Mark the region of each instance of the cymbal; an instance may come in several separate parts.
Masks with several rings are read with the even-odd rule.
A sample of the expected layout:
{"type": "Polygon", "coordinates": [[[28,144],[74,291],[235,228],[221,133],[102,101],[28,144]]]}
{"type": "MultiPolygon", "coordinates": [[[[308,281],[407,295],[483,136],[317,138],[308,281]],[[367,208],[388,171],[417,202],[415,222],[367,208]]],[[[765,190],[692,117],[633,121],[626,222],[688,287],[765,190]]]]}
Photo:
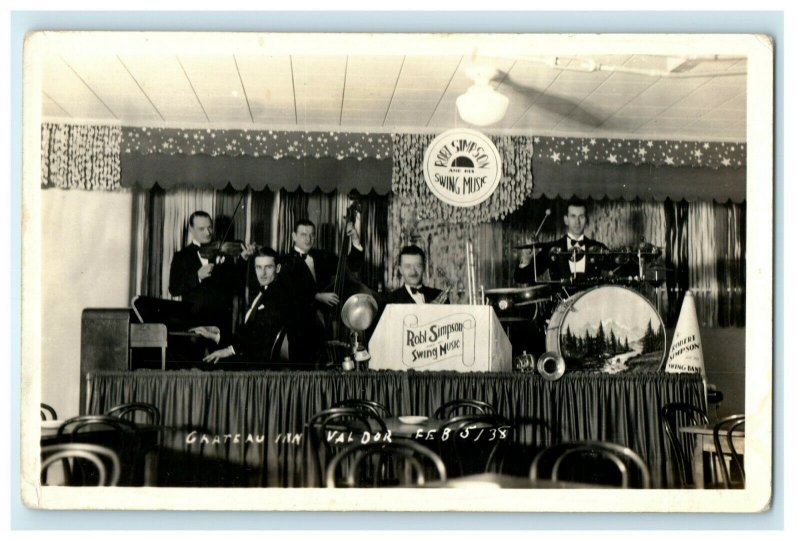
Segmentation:
{"type": "Polygon", "coordinates": [[[497,294],[501,295],[506,294],[510,294],[523,293],[527,291],[532,291],[547,286],[544,284],[538,284],[532,286],[522,287],[498,288],[488,289],[483,292],[486,294],[497,294]]]}

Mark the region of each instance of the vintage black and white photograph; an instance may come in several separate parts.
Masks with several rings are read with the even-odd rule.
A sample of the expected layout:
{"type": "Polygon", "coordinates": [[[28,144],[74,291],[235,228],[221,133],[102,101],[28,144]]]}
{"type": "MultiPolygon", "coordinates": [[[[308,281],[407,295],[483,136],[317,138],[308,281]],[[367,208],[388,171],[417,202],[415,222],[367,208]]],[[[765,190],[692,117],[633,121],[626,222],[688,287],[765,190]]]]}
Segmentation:
{"type": "Polygon", "coordinates": [[[194,509],[514,511],[581,511],[759,511],[769,508],[771,486],[772,254],[772,41],[761,35],[313,34],[101,32],[38,32],[27,35],[25,46],[23,233],[23,500],[27,506],[60,509],[194,509]]]}

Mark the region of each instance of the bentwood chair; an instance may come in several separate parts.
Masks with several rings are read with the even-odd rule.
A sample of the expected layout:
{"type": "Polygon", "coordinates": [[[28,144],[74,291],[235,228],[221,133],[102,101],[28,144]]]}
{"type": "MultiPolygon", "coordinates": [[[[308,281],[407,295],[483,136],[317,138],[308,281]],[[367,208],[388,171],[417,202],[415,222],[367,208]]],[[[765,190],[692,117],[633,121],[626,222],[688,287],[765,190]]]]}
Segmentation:
{"type": "Polygon", "coordinates": [[[618,486],[622,488],[651,488],[651,480],[649,470],[640,456],[632,450],[624,446],[610,442],[590,441],[560,443],[546,449],[539,453],[531,465],[530,476],[533,480],[547,478],[556,481],[567,481],[590,484],[618,486]]]}
{"type": "Polygon", "coordinates": [[[305,482],[307,487],[320,486],[323,481],[326,469],[331,458],[348,445],[365,441],[372,441],[373,435],[380,437],[386,436],[387,431],[385,423],[381,417],[370,410],[351,407],[338,407],[321,411],[314,415],[306,424],[304,442],[304,460],[305,482]]]}
{"type": "Polygon", "coordinates": [[[327,466],[325,479],[327,488],[335,488],[339,487],[354,488],[387,487],[392,486],[403,487],[424,485],[426,481],[426,472],[431,471],[435,472],[438,481],[443,482],[447,480],[446,468],[441,458],[432,450],[416,442],[409,440],[396,440],[392,442],[376,442],[352,445],[334,457],[327,466]],[[340,470],[344,470],[344,476],[339,476],[340,470]]]}
{"type": "Polygon", "coordinates": [[[339,407],[349,407],[369,410],[370,411],[379,417],[384,418],[388,418],[392,417],[392,413],[387,407],[380,403],[374,401],[363,399],[347,399],[336,402],[333,406],[334,408],[339,407]]]}
{"type": "Polygon", "coordinates": [[[502,471],[506,454],[513,441],[513,430],[510,422],[499,415],[466,415],[452,418],[445,422],[439,430],[439,434],[448,434],[447,438],[440,438],[440,455],[450,467],[452,477],[481,473],[493,472],[498,473],[502,471]]]}
{"type": "Polygon", "coordinates": [[[716,423],[713,430],[713,439],[717,458],[719,462],[725,488],[744,488],[745,480],[745,475],[742,456],[737,450],[734,444],[734,432],[743,429],[745,422],[745,416],[741,414],[725,417],[716,423]],[[725,441],[728,447],[723,447],[721,432],[725,434],[725,441]],[[729,466],[725,459],[726,454],[730,455],[729,466]]]}
{"type": "Polygon", "coordinates": [[[110,448],[117,453],[122,469],[120,471],[120,484],[127,486],[138,484],[137,460],[140,452],[140,440],[139,433],[135,424],[129,421],[117,417],[98,415],[88,415],[71,418],[67,420],[59,427],[56,438],[59,442],[74,443],[88,443],[110,448]]]}
{"type": "Polygon", "coordinates": [[[518,476],[528,477],[530,463],[541,450],[560,442],[560,434],[554,424],[534,416],[524,416],[511,418],[511,441],[507,446],[502,455],[502,473],[518,476]]]}
{"type": "Polygon", "coordinates": [[[660,411],[660,417],[672,454],[673,462],[681,487],[686,488],[694,486],[692,462],[692,447],[698,444],[691,435],[681,436],[678,431],[681,427],[693,425],[707,425],[709,422],[707,414],[701,408],[685,402],[676,402],[664,405],[660,411]]]}
{"type": "Polygon", "coordinates": [[[161,421],[161,416],[157,407],[149,403],[136,402],[118,405],[108,410],[105,415],[128,420],[135,423],[140,420],[148,427],[138,427],[140,436],[144,428],[155,431],[155,438],[140,438],[140,445],[135,459],[137,470],[141,470],[144,474],[143,484],[148,485],[157,482],[153,477],[157,470],[161,452],[164,428],[161,421]],[[153,467],[146,467],[148,456],[153,467]],[[147,446],[143,440],[148,441],[147,446]]]}
{"type": "MultiPolygon", "coordinates": [[[[55,463],[61,462],[63,469],[63,483],[67,486],[116,486],[120,478],[120,461],[117,453],[110,449],[100,445],[73,443],[45,446],[41,450],[41,470],[40,477],[42,485],[47,485],[48,471],[55,463]]],[[[55,476],[49,475],[51,480],[55,476]]]]}
{"type": "Polygon", "coordinates": [[[57,420],[57,415],[55,409],[51,406],[44,403],[40,403],[40,410],[41,420],[44,421],[48,420],[57,420]]]}
{"type": "Polygon", "coordinates": [[[118,405],[110,409],[106,413],[107,416],[117,417],[128,420],[135,423],[136,419],[137,413],[142,413],[145,418],[145,423],[156,426],[160,425],[160,413],[157,407],[151,404],[139,402],[118,405]]]}
{"type": "Polygon", "coordinates": [[[458,399],[446,403],[438,408],[433,415],[437,419],[446,419],[460,415],[497,415],[497,412],[493,406],[483,401],[472,399],[458,399]]]}

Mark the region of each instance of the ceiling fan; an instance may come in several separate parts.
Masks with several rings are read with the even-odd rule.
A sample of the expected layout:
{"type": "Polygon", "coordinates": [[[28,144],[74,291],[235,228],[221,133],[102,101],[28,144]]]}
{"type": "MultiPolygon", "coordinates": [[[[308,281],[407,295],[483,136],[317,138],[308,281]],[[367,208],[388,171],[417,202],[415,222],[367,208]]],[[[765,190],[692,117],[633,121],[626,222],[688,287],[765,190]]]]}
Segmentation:
{"type": "MultiPolygon", "coordinates": [[[[503,119],[509,104],[509,98],[496,89],[501,86],[515,94],[526,108],[552,109],[560,115],[567,114],[571,121],[590,127],[599,127],[605,119],[582,105],[580,101],[549,93],[546,100],[539,100],[545,90],[517,82],[510,77],[509,72],[496,69],[487,59],[481,59],[474,50],[470,62],[465,69],[466,75],[475,83],[456,99],[458,112],[464,121],[477,126],[489,126],[503,119]]],[[[605,64],[590,57],[552,57],[528,58],[524,60],[541,63],[560,71],[574,71],[587,73],[598,71],[618,72],[665,79],[741,76],[747,73],[746,69],[730,69],[727,64],[715,69],[694,69],[700,66],[720,61],[726,62],[742,60],[740,56],[709,55],[689,56],[649,55],[650,67],[642,67],[623,65],[605,64]]]]}
{"type": "Polygon", "coordinates": [[[546,102],[536,103],[535,99],[544,93],[533,86],[524,85],[513,80],[508,73],[486,64],[472,63],[465,68],[466,75],[475,83],[456,99],[457,108],[460,116],[464,121],[477,126],[487,126],[497,123],[505,116],[510,99],[496,89],[501,83],[519,97],[527,107],[533,106],[545,109],[551,107],[561,112],[570,110],[570,118],[582,124],[595,127],[602,123],[602,119],[581,107],[577,101],[555,95],[549,95],[546,102]]]}

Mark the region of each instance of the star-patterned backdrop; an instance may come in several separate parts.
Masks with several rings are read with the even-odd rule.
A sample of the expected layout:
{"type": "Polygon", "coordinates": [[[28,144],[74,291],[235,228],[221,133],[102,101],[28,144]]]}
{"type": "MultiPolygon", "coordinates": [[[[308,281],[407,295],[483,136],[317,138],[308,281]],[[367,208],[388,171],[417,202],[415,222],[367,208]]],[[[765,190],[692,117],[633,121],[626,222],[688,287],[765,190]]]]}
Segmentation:
{"type": "Polygon", "coordinates": [[[650,164],[658,166],[695,167],[706,167],[716,169],[724,167],[740,168],[745,165],[746,143],[705,142],[697,141],[608,139],[602,138],[563,138],[542,136],[534,138],[534,155],[539,160],[549,160],[555,163],[571,163],[575,165],[608,164],[630,164],[637,165],[650,164]]]}
{"type": "MultiPolygon", "coordinates": [[[[390,133],[320,132],[304,131],[142,128],[44,123],[42,127],[42,187],[115,190],[120,188],[120,158],[121,153],[137,155],[162,154],[170,155],[243,156],[273,158],[315,159],[319,158],[393,160],[402,159],[390,133]]],[[[530,148],[532,138],[531,168],[535,174],[534,163],[569,164],[583,166],[598,164],[611,165],[644,165],[725,169],[738,169],[746,166],[746,143],[589,138],[575,137],[530,137],[504,136],[512,147],[517,139],[521,145],[530,148]]],[[[533,194],[527,180],[524,186],[517,187],[528,194],[533,194]]],[[[519,168],[521,163],[504,163],[504,168],[519,168]]],[[[414,175],[410,182],[424,182],[421,176],[414,175]]]]}
{"type": "Polygon", "coordinates": [[[300,131],[296,132],[269,130],[136,128],[123,128],[122,153],[185,155],[236,156],[269,157],[274,159],[291,158],[335,158],[341,160],[346,158],[365,159],[392,159],[392,139],[390,134],[300,131]]]}

